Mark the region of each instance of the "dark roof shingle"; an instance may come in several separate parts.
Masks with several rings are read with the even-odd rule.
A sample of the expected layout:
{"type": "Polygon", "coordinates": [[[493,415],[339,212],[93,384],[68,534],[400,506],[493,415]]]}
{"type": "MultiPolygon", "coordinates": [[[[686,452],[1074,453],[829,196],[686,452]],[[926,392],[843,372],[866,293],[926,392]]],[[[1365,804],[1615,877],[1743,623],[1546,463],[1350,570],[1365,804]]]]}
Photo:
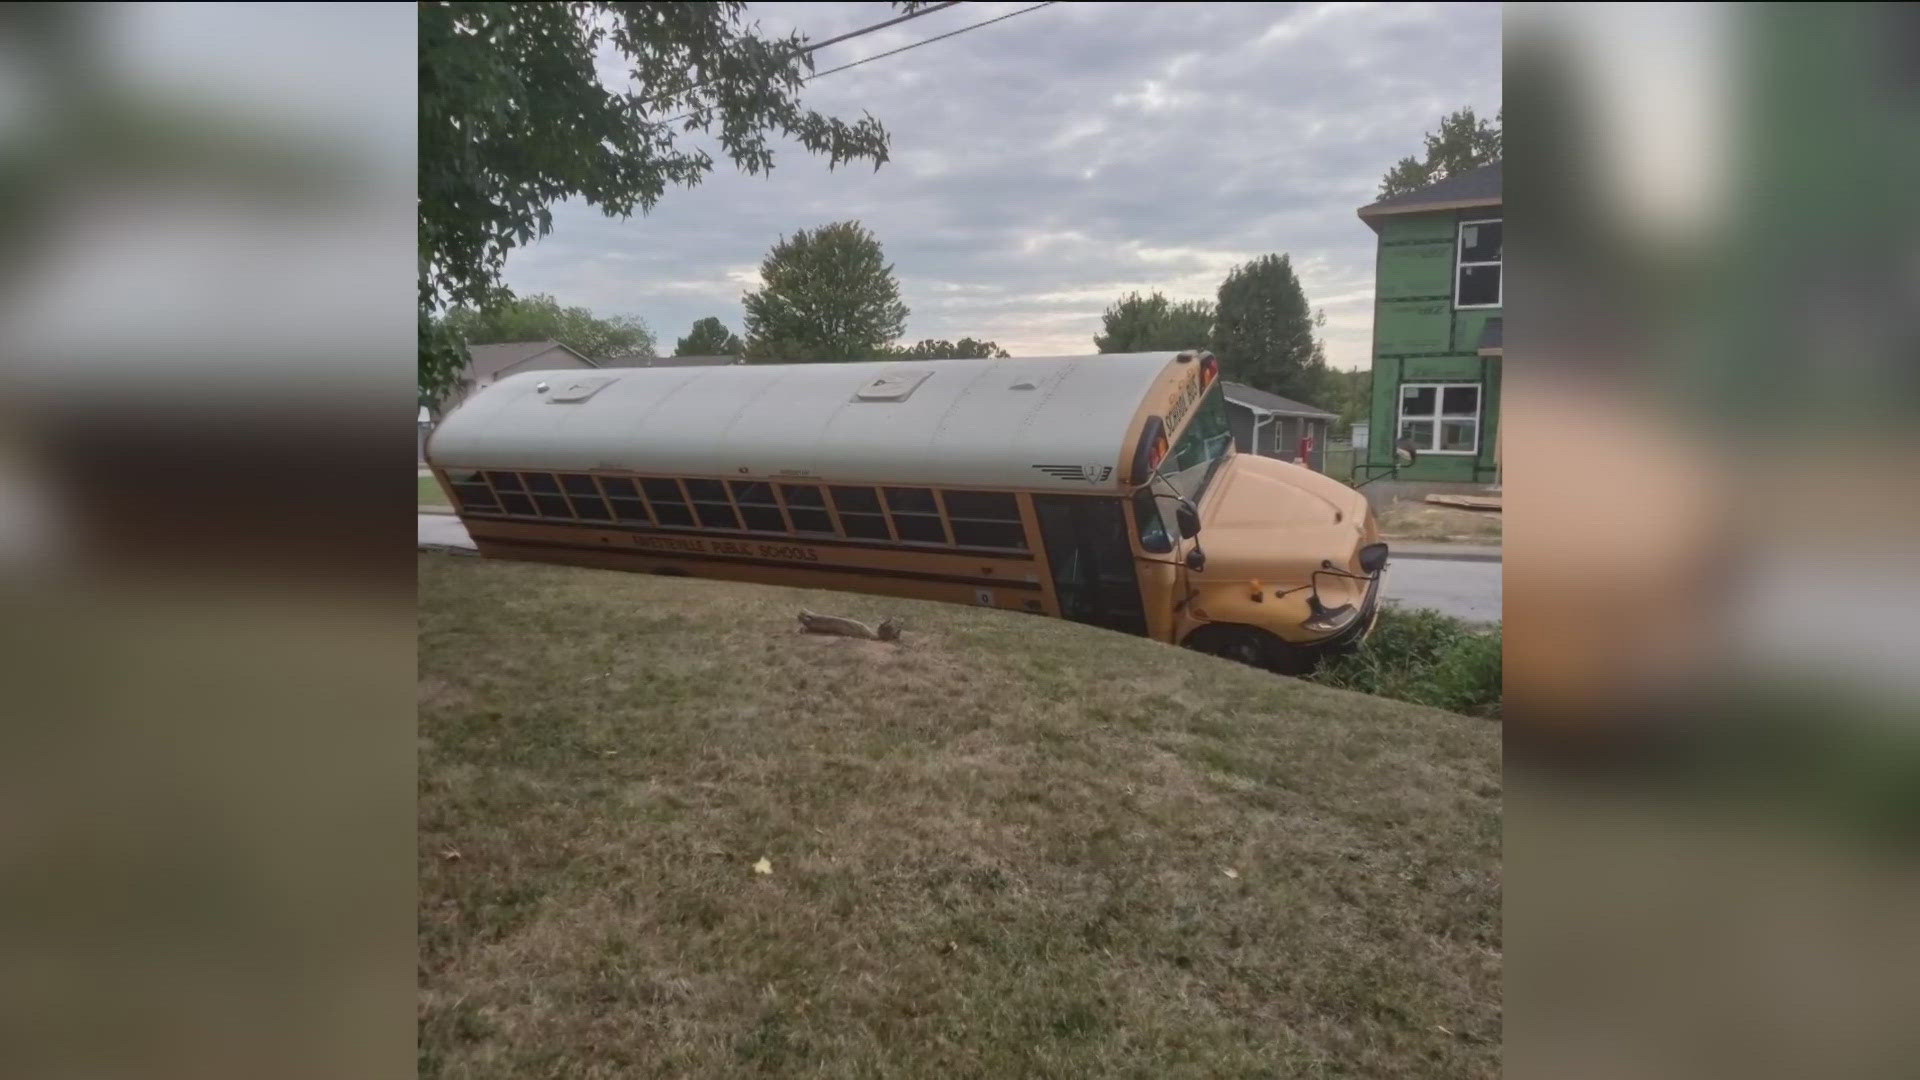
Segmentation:
{"type": "Polygon", "coordinates": [[[1359,214],[1364,218],[1391,214],[1415,212],[1427,207],[1441,207],[1467,203],[1498,203],[1502,196],[1502,162],[1497,161],[1440,181],[1421,189],[1382,199],[1360,209],[1359,214]]]}
{"type": "Polygon", "coordinates": [[[1223,385],[1226,398],[1231,402],[1276,413],[1287,415],[1334,418],[1337,414],[1239,383],[1224,381],[1223,385]]]}
{"type": "Polygon", "coordinates": [[[507,368],[554,349],[563,349],[592,366],[593,361],[560,342],[550,340],[471,345],[467,349],[472,377],[482,382],[490,380],[507,368]]]}

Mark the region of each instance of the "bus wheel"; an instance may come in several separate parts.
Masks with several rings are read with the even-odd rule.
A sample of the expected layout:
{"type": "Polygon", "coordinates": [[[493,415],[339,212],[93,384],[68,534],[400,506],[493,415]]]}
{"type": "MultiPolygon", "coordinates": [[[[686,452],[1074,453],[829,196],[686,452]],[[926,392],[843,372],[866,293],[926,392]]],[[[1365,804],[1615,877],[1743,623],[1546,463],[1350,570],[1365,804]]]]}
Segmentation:
{"type": "Polygon", "coordinates": [[[1305,674],[1312,668],[1312,658],[1309,653],[1294,647],[1267,631],[1251,626],[1215,624],[1199,628],[1184,641],[1185,646],[1201,652],[1282,674],[1295,675],[1305,674]]]}

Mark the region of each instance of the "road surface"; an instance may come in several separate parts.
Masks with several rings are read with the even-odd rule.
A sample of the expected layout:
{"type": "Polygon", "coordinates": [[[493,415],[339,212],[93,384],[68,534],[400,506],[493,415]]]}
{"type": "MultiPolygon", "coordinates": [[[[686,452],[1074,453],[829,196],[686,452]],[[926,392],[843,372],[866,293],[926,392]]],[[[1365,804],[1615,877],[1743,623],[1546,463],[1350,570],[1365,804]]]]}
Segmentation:
{"type": "Polygon", "coordinates": [[[1502,616],[1502,563],[1495,561],[1471,561],[1430,558],[1398,558],[1390,560],[1384,595],[1389,604],[1403,609],[1430,608],[1451,616],[1476,622],[1498,623],[1502,616]]]}
{"type": "MultiPolygon", "coordinates": [[[[1469,561],[1430,558],[1401,558],[1392,560],[1387,575],[1385,597],[1388,603],[1405,609],[1431,608],[1448,615],[1477,622],[1498,623],[1501,618],[1501,562],[1469,561]]],[[[418,540],[419,544],[472,548],[472,542],[456,517],[443,514],[418,514],[418,540]]]]}

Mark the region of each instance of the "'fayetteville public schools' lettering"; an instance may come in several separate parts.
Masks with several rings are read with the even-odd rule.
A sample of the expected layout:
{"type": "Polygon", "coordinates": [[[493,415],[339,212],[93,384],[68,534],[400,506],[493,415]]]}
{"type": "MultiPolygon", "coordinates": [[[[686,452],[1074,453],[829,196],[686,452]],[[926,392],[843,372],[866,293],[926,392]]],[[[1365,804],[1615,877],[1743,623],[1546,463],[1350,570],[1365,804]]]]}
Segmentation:
{"type": "Polygon", "coordinates": [[[810,562],[819,562],[819,555],[816,549],[800,546],[728,540],[708,540],[692,538],[653,536],[633,536],[632,541],[634,546],[646,549],[694,554],[704,554],[781,559],[810,562]]]}

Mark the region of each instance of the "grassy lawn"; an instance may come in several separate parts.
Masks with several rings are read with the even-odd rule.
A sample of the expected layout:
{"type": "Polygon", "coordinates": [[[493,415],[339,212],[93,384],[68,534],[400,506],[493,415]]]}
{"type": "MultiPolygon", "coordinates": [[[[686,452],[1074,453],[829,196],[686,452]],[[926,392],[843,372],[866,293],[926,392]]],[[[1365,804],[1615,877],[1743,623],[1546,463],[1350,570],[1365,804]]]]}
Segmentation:
{"type": "Polygon", "coordinates": [[[446,506],[450,505],[444,492],[436,479],[430,476],[418,477],[418,501],[419,505],[446,506]]]}
{"type": "Polygon", "coordinates": [[[1396,500],[1379,514],[1378,522],[1381,532],[1389,541],[1396,540],[1498,544],[1502,541],[1503,527],[1502,513],[1496,512],[1468,510],[1415,500],[1396,500]]]}
{"type": "Polygon", "coordinates": [[[425,555],[420,556],[420,1049],[422,1076],[607,1076],[1006,1077],[1498,1076],[1501,1032],[1500,727],[1489,722],[1269,675],[1154,643],[1029,615],[847,595],[425,555]],[[870,620],[900,616],[907,632],[899,645],[798,634],[800,607],[870,620]]]}

